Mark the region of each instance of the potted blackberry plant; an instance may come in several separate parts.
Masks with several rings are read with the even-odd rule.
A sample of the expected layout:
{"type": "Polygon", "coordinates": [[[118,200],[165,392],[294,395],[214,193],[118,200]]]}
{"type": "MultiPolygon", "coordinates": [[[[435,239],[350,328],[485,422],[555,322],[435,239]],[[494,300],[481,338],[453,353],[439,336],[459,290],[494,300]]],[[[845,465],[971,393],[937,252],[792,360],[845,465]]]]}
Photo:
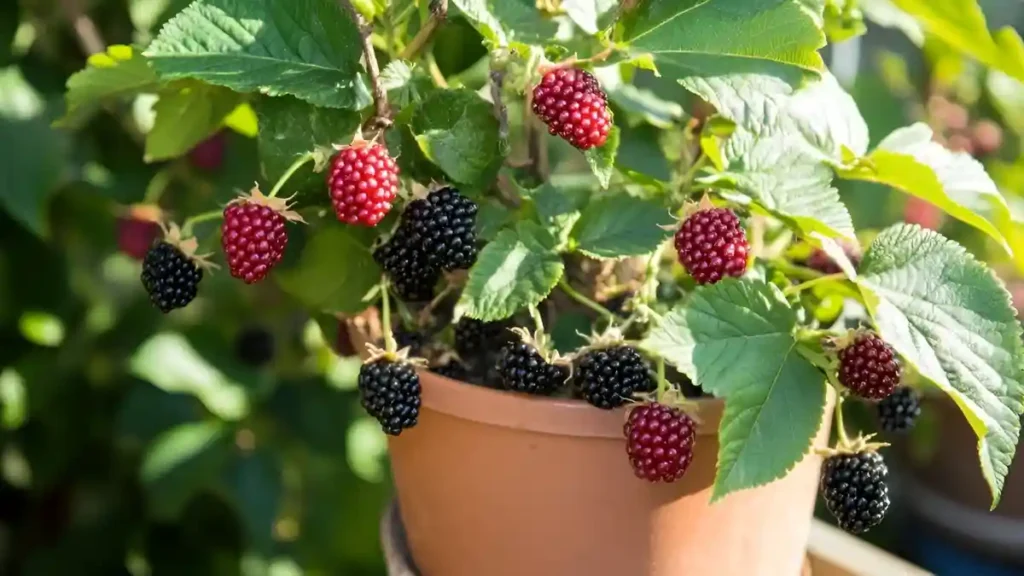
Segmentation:
{"type": "MultiPolygon", "coordinates": [[[[229,275],[247,283],[272,282],[365,358],[358,380],[363,405],[388,436],[397,496],[413,554],[425,574],[749,575],[799,572],[818,486],[840,527],[859,534],[882,522],[889,505],[884,444],[843,425],[843,403],[853,398],[877,404],[888,425],[901,426],[916,409],[904,377],[952,396],[977,434],[980,467],[996,503],[1018,440],[1024,352],[1008,293],[982,261],[936,232],[905,223],[858,235],[835,181],[878,183],[932,204],[1013,255],[1013,216],[981,163],[936,143],[923,123],[871,138],[856,103],[824,65],[819,49],[864,31],[856,5],[785,0],[487,2],[477,1],[196,0],[169,20],[147,46],[114,46],[69,81],[67,123],[110,99],[145,93],[157,95],[153,125],[144,136],[155,159],[182,155],[226,126],[256,134],[264,181],[205,212],[159,200],[128,213],[157,214],[164,232],[144,256],[142,281],[156,306],[167,313],[192,305],[220,260],[229,275]],[[463,71],[443,71],[437,55],[452,28],[476,34],[485,49],[479,63],[463,71]],[[181,111],[192,121],[186,138],[166,136],[181,111]]],[[[975,4],[964,1],[961,14],[937,12],[924,3],[899,0],[894,11],[995,70],[1024,81],[1019,38],[1011,29],[990,35],[975,4]]]]}

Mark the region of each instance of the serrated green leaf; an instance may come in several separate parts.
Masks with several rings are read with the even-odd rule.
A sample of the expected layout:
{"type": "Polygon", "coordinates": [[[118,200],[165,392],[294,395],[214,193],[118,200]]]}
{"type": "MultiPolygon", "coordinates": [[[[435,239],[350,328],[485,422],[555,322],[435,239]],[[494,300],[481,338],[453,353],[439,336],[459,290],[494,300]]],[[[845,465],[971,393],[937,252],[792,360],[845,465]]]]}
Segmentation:
{"type": "Polygon", "coordinates": [[[823,421],[826,403],[826,383],[824,375],[799,353],[793,332],[797,322],[797,316],[778,289],[762,282],[729,278],[697,290],[686,305],[670,312],[642,343],[643,347],[674,365],[704,389],[725,400],[725,409],[719,431],[719,456],[712,502],[733,492],[766,484],[782,477],[806,455],[823,421]]]}
{"type": "Polygon", "coordinates": [[[344,226],[337,224],[330,224],[318,229],[306,244],[298,262],[293,268],[276,271],[277,280],[282,289],[297,299],[302,305],[311,310],[345,313],[355,313],[366,309],[370,303],[363,300],[367,293],[380,283],[381,270],[373,258],[368,246],[344,226]]]}
{"type": "Polygon", "coordinates": [[[183,424],[158,437],[144,456],[140,470],[140,478],[147,497],[150,511],[159,519],[174,520],[192,496],[204,489],[212,486],[227,463],[231,450],[230,437],[225,426],[220,421],[183,424]]]}
{"type": "Polygon", "coordinates": [[[585,208],[580,219],[573,228],[572,235],[578,250],[594,258],[616,258],[649,254],[672,233],[660,226],[670,226],[673,222],[672,216],[663,204],[654,200],[645,200],[622,193],[592,199],[585,208]]]}
{"type": "Polygon", "coordinates": [[[720,76],[732,73],[760,73],[786,76],[795,86],[806,73],[815,74],[824,70],[824,64],[817,50],[825,45],[825,37],[819,26],[821,15],[793,0],[760,0],[753,2],[742,0],[650,0],[640,3],[621,17],[623,42],[628,43],[630,51],[635,54],[650,53],[662,75],[682,80],[686,78],[720,76]]]}
{"type": "Polygon", "coordinates": [[[160,92],[159,100],[154,104],[155,122],[146,137],[145,148],[145,161],[152,162],[178,157],[187,153],[195,146],[218,131],[226,119],[242,101],[241,96],[231,90],[194,81],[179,81],[160,92]]]}
{"type": "Polygon", "coordinates": [[[1011,27],[1005,27],[991,35],[983,13],[976,0],[892,0],[896,6],[917,19],[926,32],[935,36],[953,48],[972,57],[987,66],[998,69],[1019,80],[1024,81],[1024,44],[1016,31],[1011,27]]]}
{"type": "Polygon", "coordinates": [[[607,137],[606,141],[602,146],[588,149],[584,155],[589,166],[603,188],[607,189],[615,170],[615,159],[618,151],[620,132],[618,127],[612,126],[607,137]]]}
{"type": "Polygon", "coordinates": [[[558,30],[558,23],[545,17],[538,8],[534,0],[450,0],[450,4],[460,12],[487,41],[496,46],[507,46],[511,43],[544,44],[554,39],[558,30]]]}
{"type": "Polygon", "coordinates": [[[917,46],[922,46],[924,42],[924,32],[918,22],[910,15],[896,6],[892,0],[859,0],[857,5],[871,22],[880,26],[900,30],[917,46]]]}
{"type": "Polygon", "coordinates": [[[896,225],[879,234],[864,255],[857,281],[879,334],[919,373],[950,395],[964,413],[979,439],[978,447],[982,473],[992,493],[992,506],[997,504],[1016,449],[1020,428],[1020,415],[1024,408],[1024,386],[1021,371],[1024,366],[1024,347],[1021,342],[1021,330],[1007,292],[993,273],[960,246],[936,233],[910,225],[896,225]]]}
{"type": "Polygon", "coordinates": [[[564,270],[562,259],[555,250],[555,241],[547,231],[535,223],[525,221],[519,223],[515,230],[504,230],[479,253],[476,264],[470,269],[468,280],[459,303],[469,317],[487,321],[494,321],[508,318],[520,309],[537,304],[546,297],[562,277],[564,270]]]}
{"type": "Polygon", "coordinates": [[[56,126],[70,128],[79,127],[104,103],[111,99],[156,90],[160,83],[156,73],[150,66],[148,60],[130,46],[116,45],[108,47],[107,52],[95,54],[89,57],[86,67],[68,78],[65,98],[67,110],[63,118],[57,121],[56,126]]]}
{"type": "MultiPolygon", "coordinates": [[[[392,60],[381,72],[380,78],[381,84],[388,94],[389,102],[395,104],[400,108],[404,108],[421,97],[419,83],[415,73],[415,64],[402,60],[392,60]]],[[[431,81],[423,79],[427,82],[431,81]]]]}
{"type": "MultiPolygon", "coordinates": [[[[354,111],[318,107],[291,97],[261,97],[254,102],[260,128],[258,139],[261,170],[266,182],[275,182],[301,154],[314,151],[317,147],[329,148],[334,144],[348,144],[362,121],[360,115],[354,111]]],[[[324,193],[324,175],[313,172],[311,164],[294,174],[287,184],[283,196],[290,196],[292,191],[317,192],[324,193]]]]}
{"type": "Polygon", "coordinates": [[[493,180],[503,160],[498,137],[499,125],[493,114],[492,106],[470,90],[435,91],[417,107],[410,126],[417,143],[425,157],[442,169],[452,181],[462,184],[479,185],[493,180]]]}
{"type": "Polygon", "coordinates": [[[617,0],[562,0],[561,8],[578,27],[588,34],[594,35],[603,27],[602,23],[606,21],[617,4],[617,0]]]}
{"type": "Polygon", "coordinates": [[[1009,212],[1006,202],[981,164],[966,153],[950,151],[932,140],[932,131],[926,124],[918,123],[909,127],[901,128],[888,135],[867,157],[852,168],[837,171],[841,177],[885,184],[934,204],[950,215],[982,231],[998,242],[1011,255],[1012,250],[996,223],[1009,212]]]}
{"type": "Polygon", "coordinates": [[[587,200],[587,193],[580,190],[554,186],[549,181],[536,188],[532,189],[519,189],[520,194],[534,209],[539,223],[551,232],[559,245],[563,245],[568,239],[570,232],[580,216],[580,210],[587,200]]]}
{"type": "Polygon", "coordinates": [[[273,96],[291,95],[318,106],[361,110],[372,101],[359,63],[362,52],[359,30],[336,0],[296,0],[285,2],[265,0],[196,0],[167,23],[145,53],[161,76],[166,79],[194,78],[242,92],[259,92],[273,96]]]}
{"type": "Polygon", "coordinates": [[[506,205],[490,199],[480,202],[476,222],[476,231],[478,238],[489,241],[495,238],[500,230],[507,224],[512,221],[515,215],[506,205]]]}

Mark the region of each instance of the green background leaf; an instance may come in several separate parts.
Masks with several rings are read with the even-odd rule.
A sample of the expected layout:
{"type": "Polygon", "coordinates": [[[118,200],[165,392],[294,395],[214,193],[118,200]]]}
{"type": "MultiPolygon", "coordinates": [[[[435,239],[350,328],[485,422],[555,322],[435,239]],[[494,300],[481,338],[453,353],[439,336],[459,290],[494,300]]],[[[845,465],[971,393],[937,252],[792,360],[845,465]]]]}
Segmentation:
{"type": "Polygon", "coordinates": [[[561,258],[555,250],[554,240],[547,231],[532,222],[525,221],[519,223],[516,230],[504,230],[479,253],[477,262],[470,270],[468,280],[459,303],[469,317],[487,321],[501,320],[530,305],[536,305],[548,295],[562,277],[564,266],[561,258]]]}
{"type": "Polygon", "coordinates": [[[145,161],[151,162],[178,157],[190,151],[193,147],[218,131],[226,118],[242,101],[241,96],[230,90],[193,81],[182,81],[161,91],[159,100],[153,107],[155,122],[146,137],[145,150],[145,161]]]}
{"type": "Polygon", "coordinates": [[[88,60],[87,66],[68,78],[65,96],[67,112],[56,124],[61,127],[74,128],[81,126],[102,104],[113,98],[129,96],[142,92],[154,91],[161,85],[156,73],[150,66],[148,60],[130,46],[116,45],[108,47],[107,52],[92,55],[88,60]]]}
{"type": "Polygon", "coordinates": [[[719,431],[720,446],[712,502],[732,492],[765,484],[782,477],[809,452],[813,440],[823,421],[826,403],[826,384],[824,375],[799,353],[793,331],[797,322],[796,315],[778,290],[760,281],[726,279],[716,284],[698,289],[686,306],[674,309],[643,341],[642,346],[673,364],[705,390],[725,399],[725,409],[719,431]]]}
{"type": "Polygon", "coordinates": [[[633,197],[626,194],[614,194],[591,199],[571,232],[578,250],[594,258],[616,258],[649,254],[661,244],[672,232],[660,227],[671,225],[674,221],[671,215],[661,202],[633,197]]]}
{"type": "Polygon", "coordinates": [[[169,520],[176,518],[192,496],[215,483],[228,461],[231,451],[230,437],[222,423],[214,421],[184,424],[173,429],[158,438],[145,455],[139,472],[150,503],[151,512],[158,518],[169,520]]]}
{"type": "Polygon", "coordinates": [[[411,130],[423,154],[441,169],[456,183],[471,185],[482,185],[494,179],[503,159],[499,144],[497,119],[493,115],[492,106],[471,91],[459,90],[433,92],[417,108],[411,123],[411,130]]]}
{"type": "Polygon", "coordinates": [[[168,22],[145,52],[164,79],[194,78],[242,92],[259,92],[273,96],[291,95],[318,106],[357,109],[365,108],[371,100],[359,62],[362,53],[360,35],[354,23],[335,0],[298,0],[283,2],[260,0],[197,0],[168,22]]]}
{"type": "Polygon", "coordinates": [[[298,263],[294,267],[275,271],[276,278],[283,290],[297,299],[302,305],[311,310],[344,313],[354,313],[368,308],[369,302],[362,301],[366,294],[380,283],[381,270],[373,258],[368,245],[345,226],[335,223],[319,225],[304,247],[298,263]]]}
{"type": "Polygon", "coordinates": [[[460,13],[465,16],[486,40],[498,46],[506,46],[510,42],[534,44],[543,44],[553,40],[558,30],[558,24],[542,14],[534,0],[450,0],[450,4],[460,13]]]}
{"type": "Polygon", "coordinates": [[[614,173],[615,167],[615,162],[620,140],[620,132],[619,128],[613,125],[609,133],[606,141],[602,146],[588,149],[584,154],[586,160],[592,171],[597,178],[602,188],[607,188],[614,173]]]}
{"type": "Polygon", "coordinates": [[[998,501],[1018,441],[1021,413],[1024,409],[1024,384],[1021,377],[1024,355],[1020,328],[1006,290],[987,268],[958,245],[936,233],[909,225],[897,225],[882,232],[873,242],[864,256],[857,279],[879,334],[922,375],[950,395],[964,413],[979,438],[978,448],[983,475],[992,492],[994,506],[998,501]]]}

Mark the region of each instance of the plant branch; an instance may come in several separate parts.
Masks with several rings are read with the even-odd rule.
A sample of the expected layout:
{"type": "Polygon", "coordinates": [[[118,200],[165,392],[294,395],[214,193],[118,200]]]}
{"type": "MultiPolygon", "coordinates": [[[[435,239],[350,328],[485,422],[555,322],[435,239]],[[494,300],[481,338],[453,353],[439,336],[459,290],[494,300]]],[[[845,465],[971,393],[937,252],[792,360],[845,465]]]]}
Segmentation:
{"type": "Polygon", "coordinates": [[[196,224],[207,221],[218,219],[223,216],[223,209],[217,209],[195,215],[190,217],[184,221],[181,230],[184,237],[191,235],[193,229],[196,224]]]}
{"type": "Polygon", "coordinates": [[[827,282],[844,280],[846,276],[843,272],[830,274],[807,280],[799,284],[793,285],[786,288],[783,291],[785,295],[790,295],[795,294],[810,288],[818,284],[827,282]]]}
{"type": "Polygon", "coordinates": [[[837,400],[835,411],[835,423],[841,446],[847,446],[850,442],[845,428],[843,416],[843,396],[839,393],[837,400]]]}
{"type": "Polygon", "coordinates": [[[448,0],[434,0],[430,5],[431,16],[415,36],[400,54],[399,58],[405,60],[411,60],[415,59],[426,44],[434,32],[447,18],[448,0]]]}
{"type": "Polygon", "coordinates": [[[502,99],[502,90],[504,82],[505,72],[498,70],[492,70],[490,73],[490,94],[492,99],[494,114],[499,123],[499,140],[504,143],[507,143],[509,132],[507,108],[502,99]]]}
{"type": "Polygon", "coordinates": [[[373,28],[352,4],[351,0],[339,0],[340,5],[347,11],[359,30],[361,38],[366,67],[370,79],[375,107],[375,115],[370,121],[375,128],[382,130],[387,128],[392,124],[387,94],[380,80],[380,72],[371,38],[373,28]]]}
{"type": "Polygon", "coordinates": [[[83,51],[88,55],[105,52],[106,44],[94,22],[89,15],[85,13],[83,0],[63,0],[61,4],[65,14],[74,31],[79,44],[83,51]]]}
{"type": "Polygon", "coordinates": [[[563,277],[559,282],[559,287],[569,296],[581,304],[602,316],[610,321],[614,321],[616,317],[608,310],[603,306],[585,296],[571,287],[567,280],[563,277]]]}
{"type": "Polygon", "coordinates": [[[386,278],[382,277],[380,286],[381,298],[381,316],[382,330],[386,352],[393,353],[397,351],[397,343],[393,335],[390,316],[390,304],[386,278]]]}
{"type": "Polygon", "coordinates": [[[294,174],[298,169],[306,163],[314,159],[314,153],[307,153],[298,158],[282,175],[274,185],[268,196],[272,198],[276,196],[284,185],[294,174]]]}

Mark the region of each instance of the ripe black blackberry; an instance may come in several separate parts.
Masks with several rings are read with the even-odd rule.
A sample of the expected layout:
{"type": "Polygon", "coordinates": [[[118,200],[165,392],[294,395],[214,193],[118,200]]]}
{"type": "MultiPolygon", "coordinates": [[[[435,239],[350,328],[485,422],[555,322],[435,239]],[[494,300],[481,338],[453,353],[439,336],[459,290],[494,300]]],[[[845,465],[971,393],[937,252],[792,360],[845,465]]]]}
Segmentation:
{"type": "Polygon", "coordinates": [[[180,248],[166,241],[159,241],[150,248],[143,261],[141,280],[153,304],[164,313],[187,306],[196,296],[199,284],[203,277],[203,270],[198,263],[184,253],[180,248]]]}
{"type": "Polygon", "coordinates": [[[406,329],[403,325],[394,326],[392,333],[399,350],[409,348],[408,354],[412,356],[419,356],[426,341],[425,335],[418,331],[406,329]]]}
{"type": "Polygon", "coordinates": [[[506,322],[485,322],[463,316],[456,325],[454,331],[454,344],[456,352],[465,359],[487,351],[493,347],[499,350],[501,345],[509,343],[511,334],[507,329],[506,322]]]}
{"type": "Polygon", "coordinates": [[[419,377],[413,367],[405,362],[382,358],[363,365],[360,370],[358,380],[362,406],[372,416],[377,419],[386,434],[397,436],[404,430],[416,426],[421,402],[421,390],[419,377]]]}
{"type": "Polygon", "coordinates": [[[447,187],[432,192],[424,199],[418,199],[411,202],[403,213],[400,227],[408,230],[413,241],[421,246],[429,264],[446,271],[469,268],[476,260],[478,250],[475,227],[478,208],[475,202],[464,196],[455,188],[447,187]]]}
{"type": "Polygon", "coordinates": [[[652,391],[655,387],[656,383],[646,362],[635,348],[623,344],[611,347],[594,349],[584,354],[577,362],[575,381],[583,398],[596,407],[604,409],[611,409],[622,405],[631,400],[635,393],[652,391]]]}
{"type": "Polygon", "coordinates": [[[853,454],[839,454],[827,457],[822,468],[820,489],[828,510],[836,519],[841,528],[853,534],[860,534],[881,523],[890,505],[886,481],[888,469],[881,455],[873,451],[865,451],[853,454]]]}
{"type": "Polygon", "coordinates": [[[467,367],[457,359],[452,358],[443,364],[431,368],[432,372],[454,380],[465,381],[469,378],[469,371],[467,367]]]}
{"type": "Polygon", "coordinates": [[[918,393],[910,387],[899,386],[892,394],[880,401],[877,405],[877,410],[880,424],[882,429],[889,432],[904,432],[912,428],[921,412],[920,397],[918,393]]]}
{"type": "Polygon", "coordinates": [[[440,277],[440,270],[428,262],[421,245],[416,242],[408,230],[400,226],[393,237],[374,251],[373,256],[376,262],[381,266],[391,283],[397,296],[406,302],[426,302],[433,298],[434,288],[440,277]]]}
{"type": "Polygon", "coordinates": [[[265,365],[272,360],[275,349],[274,335],[264,328],[259,326],[252,326],[241,331],[236,338],[236,353],[239,359],[247,365],[258,367],[265,365]]]}
{"type": "Polygon", "coordinates": [[[496,366],[505,389],[531,394],[542,395],[549,395],[565,384],[569,377],[568,367],[547,362],[541,355],[534,346],[523,342],[519,342],[508,345],[503,349],[496,366]]]}

